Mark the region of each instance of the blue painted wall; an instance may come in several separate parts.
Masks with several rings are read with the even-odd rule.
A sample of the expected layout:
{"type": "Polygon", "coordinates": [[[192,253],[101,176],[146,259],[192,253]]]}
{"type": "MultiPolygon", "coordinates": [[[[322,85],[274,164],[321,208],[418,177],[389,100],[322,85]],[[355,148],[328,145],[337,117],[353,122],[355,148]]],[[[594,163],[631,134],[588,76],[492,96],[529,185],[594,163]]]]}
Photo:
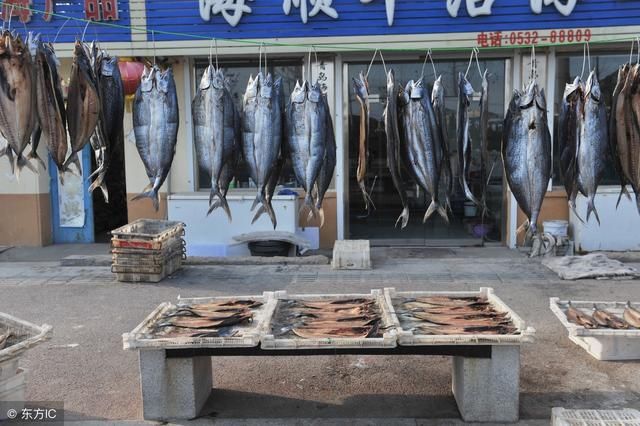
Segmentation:
{"type": "MultiPolygon", "coordinates": [[[[80,38],[86,25],[83,21],[67,20],[68,17],[85,19],[84,6],[84,0],[54,1],[53,15],[49,22],[45,21],[42,12],[45,8],[45,0],[32,0],[31,7],[34,12],[29,23],[24,24],[19,21],[18,17],[14,16],[10,26],[22,34],[27,30],[42,33],[44,41],[54,41],[58,30],[62,27],[56,42],[74,42],[76,38],[80,38]]],[[[86,39],[91,40],[95,39],[105,42],[131,41],[131,33],[130,29],[118,28],[92,23],[88,26],[86,33],[86,39]]],[[[118,21],[105,21],[111,23],[127,26],[131,25],[128,0],[118,0],[119,17],[118,21]]],[[[16,8],[14,15],[18,13],[16,8]]]]}
{"type": "MultiPolygon", "coordinates": [[[[604,27],[634,25],[640,25],[640,0],[579,0],[570,16],[566,17],[560,14],[553,5],[543,7],[542,14],[536,15],[531,11],[530,0],[494,0],[491,16],[470,17],[467,12],[465,0],[461,1],[458,17],[452,18],[446,10],[446,0],[396,0],[394,26],[388,27],[385,9],[385,0],[374,0],[368,4],[363,4],[358,0],[333,0],[332,6],[340,16],[336,20],[321,13],[308,19],[306,25],[301,22],[299,9],[292,7],[290,15],[285,15],[282,6],[283,0],[245,0],[244,3],[252,9],[252,13],[244,14],[237,27],[231,27],[221,15],[213,15],[210,22],[203,21],[199,12],[199,1],[146,0],[148,30],[181,32],[198,35],[204,38],[268,38],[379,35],[422,34],[540,29],[604,27]]],[[[188,40],[193,38],[177,35],[155,34],[156,40],[188,40]]],[[[309,11],[312,7],[309,0],[300,0],[307,1],[309,11]]]]}

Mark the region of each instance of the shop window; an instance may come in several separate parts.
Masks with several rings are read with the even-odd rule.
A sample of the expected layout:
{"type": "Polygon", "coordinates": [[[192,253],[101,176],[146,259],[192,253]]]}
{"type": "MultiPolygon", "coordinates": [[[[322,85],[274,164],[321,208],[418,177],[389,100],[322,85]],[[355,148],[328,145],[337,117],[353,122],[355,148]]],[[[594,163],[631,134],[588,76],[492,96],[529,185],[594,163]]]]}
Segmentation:
{"type": "MultiPolygon", "coordinates": [[[[241,112],[242,101],[248,80],[251,75],[255,76],[258,71],[254,61],[244,63],[222,63],[228,88],[233,98],[236,108],[241,112]]],[[[268,63],[269,71],[273,75],[282,77],[285,97],[285,104],[297,81],[302,78],[302,62],[269,59],[268,63]]],[[[254,183],[250,180],[248,171],[242,160],[237,168],[237,172],[229,190],[236,188],[246,188],[255,187],[254,183]]],[[[280,179],[280,184],[287,187],[298,187],[290,162],[286,163],[280,179]]],[[[206,171],[200,170],[196,159],[198,189],[203,190],[211,188],[210,179],[206,171]]],[[[205,69],[208,65],[208,60],[196,62],[195,69],[194,94],[197,89],[205,69]]]]}
{"type": "MultiPolygon", "coordinates": [[[[480,159],[480,129],[479,108],[481,79],[475,62],[469,70],[468,77],[475,91],[469,113],[472,159],[468,182],[475,195],[480,196],[482,186],[486,186],[486,196],[489,212],[484,218],[479,210],[465,204],[465,196],[458,183],[459,172],[456,136],[457,82],[459,72],[465,73],[468,66],[468,59],[435,62],[436,71],[442,75],[445,92],[447,138],[454,182],[454,193],[451,198],[450,222],[449,226],[435,213],[424,225],[422,221],[428,202],[427,197],[410,178],[406,168],[402,168],[402,177],[410,202],[410,218],[408,226],[403,231],[393,226],[402,209],[400,198],[393,184],[387,164],[386,141],[383,114],[387,96],[386,75],[382,64],[377,63],[372,66],[368,77],[370,97],[370,123],[369,158],[366,185],[376,208],[370,212],[365,212],[363,197],[355,179],[357,166],[360,110],[350,82],[369,67],[369,62],[348,64],[349,85],[345,90],[345,96],[349,95],[349,237],[354,238],[381,239],[386,244],[430,244],[430,241],[480,239],[491,241],[501,241],[503,170],[500,152],[505,107],[504,102],[505,60],[499,59],[480,61],[480,68],[487,69],[490,83],[488,145],[490,161],[494,165],[489,184],[483,183],[480,159]]],[[[394,70],[397,84],[404,86],[408,80],[419,80],[423,64],[421,60],[400,62],[386,58],[386,67],[394,70]]],[[[424,66],[424,78],[429,94],[434,80],[431,64],[424,66]]],[[[440,201],[444,197],[441,190],[440,201]]]]}
{"type": "MultiPolygon", "coordinates": [[[[628,54],[599,54],[591,56],[591,69],[596,69],[602,94],[607,110],[607,118],[610,114],[613,91],[616,85],[618,68],[629,60],[628,54]]],[[[565,84],[573,81],[575,77],[581,75],[583,68],[583,55],[567,55],[557,56],[556,63],[555,101],[554,140],[557,142],[558,120],[565,84]]],[[[560,170],[560,162],[559,143],[554,143],[553,152],[554,156],[552,181],[554,186],[562,186],[563,182],[560,170]]],[[[619,179],[616,174],[613,163],[608,158],[605,173],[600,185],[619,185],[619,179]]],[[[585,83],[590,72],[588,62],[584,66],[583,80],[585,83]]]]}

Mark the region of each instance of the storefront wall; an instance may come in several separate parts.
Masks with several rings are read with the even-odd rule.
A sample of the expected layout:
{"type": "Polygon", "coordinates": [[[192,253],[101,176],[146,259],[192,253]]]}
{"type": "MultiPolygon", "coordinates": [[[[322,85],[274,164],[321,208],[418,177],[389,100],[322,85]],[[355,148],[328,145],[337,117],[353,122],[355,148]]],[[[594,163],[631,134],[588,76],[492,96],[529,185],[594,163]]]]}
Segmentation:
{"type": "MultiPolygon", "coordinates": [[[[349,84],[347,63],[368,61],[375,48],[385,49],[385,59],[421,62],[427,49],[434,48],[436,59],[465,60],[473,47],[491,47],[500,39],[501,49],[480,50],[480,60],[501,58],[505,64],[504,93],[506,106],[513,88],[521,88],[530,70],[530,50],[517,48],[527,43],[569,42],[567,28],[581,29],[582,38],[586,39],[586,29],[592,43],[607,41],[606,50],[623,53],[629,46],[619,40],[631,40],[639,31],[640,6],[626,2],[578,3],[569,16],[562,16],[554,5],[543,7],[542,15],[534,14],[528,1],[505,0],[494,5],[491,14],[471,17],[463,2],[455,19],[445,5],[397,3],[392,27],[383,2],[365,4],[336,0],[332,5],[340,14],[336,20],[320,12],[303,25],[299,9],[293,8],[289,15],[283,14],[281,2],[270,2],[269,8],[259,8],[251,2],[253,13],[244,15],[236,28],[230,26],[221,15],[211,15],[208,21],[201,17],[196,3],[187,6],[181,2],[133,0],[119,3],[122,14],[118,24],[134,24],[138,30],[103,36],[103,27],[91,24],[86,32],[88,40],[98,34],[104,48],[115,54],[130,57],[156,57],[171,63],[177,85],[180,113],[180,128],[173,166],[162,191],[160,212],[154,212],[150,200],[128,201],[129,220],[144,217],[167,217],[167,194],[199,191],[198,172],[193,148],[190,104],[194,93],[196,60],[207,60],[213,45],[210,37],[217,36],[218,61],[223,68],[227,62],[252,60],[257,67],[258,47],[261,41],[274,44],[267,47],[268,57],[305,61],[311,42],[325,64],[326,84],[335,127],[338,158],[334,182],[325,202],[325,223],[320,238],[322,247],[331,247],[335,238],[349,238],[350,181],[348,148],[349,84]]],[[[51,242],[49,186],[47,174],[36,176],[24,170],[19,182],[8,181],[0,187],[0,244],[23,244],[42,245],[51,242]],[[33,217],[28,225],[16,219],[15,210],[33,217]]],[[[556,57],[567,53],[580,54],[583,45],[568,45],[557,49],[540,46],[536,51],[538,80],[545,89],[548,99],[557,99],[556,57]]],[[[131,133],[132,123],[130,106],[125,116],[126,183],[129,200],[146,186],[148,182],[131,133]]],[[[524,219],[507,187],[503,184],[502,243],[515,247],[519,240],[514,231],[524,219]]],[[[542,219],[569,219],[565,195],[560,182],[554,178],[542,211],[542,219]]],[[[71,57],[73,36],[80,32],[78,23],[62,29],[57,51],[61,57],[71,57]]],[[[47,31],[54,33],[65,20],[55,15],[47,31]]],[[[10,172],[5,160],[0,158],[0,176],[10,172]]],[[[548,101],[549,120],[556,114],[554,102],[548,101]]],[[[42,27],[41,17],[35,16],[32,21],[42,27]]]]}

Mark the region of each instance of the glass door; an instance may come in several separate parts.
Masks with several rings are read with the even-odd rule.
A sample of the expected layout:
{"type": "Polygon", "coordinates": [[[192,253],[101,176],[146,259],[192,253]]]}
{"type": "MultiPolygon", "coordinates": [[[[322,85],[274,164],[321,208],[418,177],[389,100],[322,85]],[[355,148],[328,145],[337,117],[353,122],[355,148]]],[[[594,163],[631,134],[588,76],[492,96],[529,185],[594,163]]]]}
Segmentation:
{"type": "MultiPolygon", "coordinates": [[[[445,91],[446,123],[454,187],[448,224],[435,213],[424,225],[422,221],[430,199],[429,194],[425,194],[409,176],[406,167],[402,167],[402,179],[410,201],[410,217],[408,225],[402,230],[393,226],[402,210],[400,198],[393,184],[387,164],[386,139],[383,116],[386,100],[386,77],[382,64],[375,63],[369,72],[370,116],[369,158],[365,183],[375,207],[372,211],[366,212],[363,196],[356,180],[358,153],[360,107],[353,90],[352,79],[369,66],[368,62],[350,63],[347,67],[349,85],[348,89],[349,103],[348,135],[349,171],[348,188],[349,192],[348,221],[349,239],[370,239],[372,244],[391,245],[458,245],[479,244],[485,241],[501,241],[502,205],[502,167],[500,151],[505,106],[504,101],[505,61],[501,59],[480,61],[480,68],[488,70],[490,88],[489,105],[489,168],[493,165],[490,179],[483,183],[480,156],[480,102],[481,79],[474,63],[467,76],[475,91],[469,112],[470,132],[472,143],[472,160],[468,182],[475,195],[479,197],[484,187],[489,212],[483,217],[480,211],[467,203],[459,182],[458,150],[456,144],[457,77],[459,72],[465,73],[468,65],[468,59],[436,62],[436,69],[442,75],[445,91]]],[[[387,68],[394,68],[397,84],[404,86],[408,80],[416,80],[420,77],[423,61],[387,61],[387,68]]],[[[431,65],[425,66],[425,82],[429,94],[434,80],[431,65]]]]}

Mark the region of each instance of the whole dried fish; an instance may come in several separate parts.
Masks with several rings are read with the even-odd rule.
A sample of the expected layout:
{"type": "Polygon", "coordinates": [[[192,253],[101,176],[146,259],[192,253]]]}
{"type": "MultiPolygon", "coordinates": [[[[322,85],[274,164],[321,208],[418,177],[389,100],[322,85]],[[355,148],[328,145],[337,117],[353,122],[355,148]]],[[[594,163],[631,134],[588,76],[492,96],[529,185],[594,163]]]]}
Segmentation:
{"type": "Polygon", "coordinates": [[[627,305],[623,313],[623,318],[626,323],[631,326],[635,328],[640,328],[640,311],[632,307],[631,303],[627,301],[627,305]]]}
{"type": "Polygon", "coordinates": [[[322,206],[325,195],[333,178],[335,168],[337,159],[336,146],[334,128],[326,95],[323,94],[322,98],[325,105],[324,108],[327,110],[326,117],[325,154],[322,166],[319,173],[316,183],[317,192],[316,203],[316,208],[318,209],[320,220],[320,228],[324,225],[325,218],[324,211],[322,206]]]}
{"type": "Polygon", "coordinates": [[[469,120],[468,111],[470,104],[470,97],[474,92],[473,88],[464,75],[460,72],[458,76],[458,92],[457,115],[456,125],[459,165],[460,182],[465,194],[466,198],[478,206],[482,206],[470,189],[467,181],[470,170],[471,162],[471,141],[469,131],[469,120]]]}
{"type": "Polygon", "coordinates": [[[509,326],[497,325],[489,325],[487,326],[470,326],[466,327],[456,326],[422,326],[416,327],[413,331],[414,334],[441,335],[453,335],[476,334],[499,334],[503,335],[510,334],[518,334],[517,328],[509,326]]]}
{"type": "Polygon", "coordinates": [[[625,329],[629,327],[623,320],[612,314],[606,311],[597,308],[596,304],[594,304],[593,309],[592,317],[596,323],[600,326],[615,329],[625,329]]]}
{"type": "Polygon", "coordinates": [[[376,209],[366,187],[367,164],[369,155],[368,148],[368,142],[370,130],[370,125],[369,90],[367,76],[361,72],[357,79],[353,77],[353,84],[355,95],[360,107],[359,124],[358,164],[356,177],[358,185],[362,193],[365,205],[365,210],[369,211],[370,206],[376,209]]]}
{"type": "Polygon", "coordinates": [[[583,94],[583,87],[580,77],[576,77],[572,84],[566,84],[562,100],[561,110],[559,115],[558,132],[560,155],[561,172],[568,199],[569,205],[576,214],[576,206],[575,202],[578,190],[576,178],[577,176],[577,156],[579,141],[578,122],[582,109],[584,95],[583,94]]]}
{"type": "Polygon", "coordinates": [[[568,321],[573,323],[584,327],[590,329],[599,327],[593,318],[586,314],[573,307],[569,301],[567,309],[566,314],[568,321]]]}
{"type": "Polygon", "coordinates": [[[304,326],[305,327],[292,328],[293,333],[302,338],[310,339],[319,338],[364,338],[369,337],[377,328],[373,326],[359,327],[342,327],[316,328],[304,326]]]}
{"type": "Polygon", "coordinates": [[[446,123],[446,117],[445,94],[444,85],[442,82],[442,76],[438,76],[433,85],[431,98],[437,126],[440,134],[442,158],[441,159],[441,173],[439,186],[444,190],[445,202],[445,206],[450,212],[452,211],[450,199],[453,195],[454,190],[453,185],[453,179],[450,153],[448,145],[448,137],[446,123]]]}
{"type": "Polygon", "coordinates": [[[216,328],[234,325],[243,322],[250,321],[252,318],[252,313],[246,314],[237,314],[221,319],[215,319],[187,317],[173,317],[162,323],[158,324],[158,327],[174,326],[175,327],[200,329],[198,328],[216,328]]]}
{"type": "Polygon", "coordinates": [[[14,333],[10,331],[0,335],[0,350],[5,348],[8,343],[9,338],[13,337],[14,335],[14,333]]]}

